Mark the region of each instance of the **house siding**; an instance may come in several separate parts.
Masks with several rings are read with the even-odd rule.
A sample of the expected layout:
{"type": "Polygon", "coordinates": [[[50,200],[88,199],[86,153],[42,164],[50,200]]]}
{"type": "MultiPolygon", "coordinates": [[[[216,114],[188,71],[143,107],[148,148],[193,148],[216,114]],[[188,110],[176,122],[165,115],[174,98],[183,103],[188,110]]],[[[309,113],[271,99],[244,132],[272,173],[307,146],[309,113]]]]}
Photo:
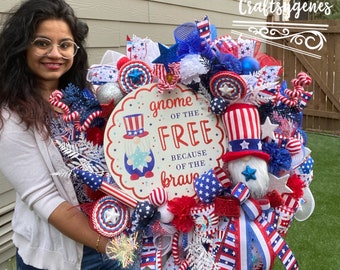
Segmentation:
{"type": "Polygon", "coordinates": [[[212,23],[216,26],[218,35],[231,34],[232,20],[266,20],[261,14],[252,14],[247,17],[239,15],[239,0],[213,0],[209,1],[201,0],[126,0],[100,0],[100,5],[91,0],[69,0],[70,5],[76,10],[77,15],[88,23],[90,30],[89,36],[87,41],[90,65],[100,63],[101,58],[106,50],[114,50],[125,54],[126,36],[135,35],[141,37],[147,37],[154,41],[169,45],[174,43],[173,31],[179,25],[186,22],[193,22],[202,18],[207,15],[212,23]]]}
{"type": "MultiPolygon", "coordinates": [[[[257,20],[262,21],[266,19],[260,14],[252,14],[248,16],[240,16],[239,9],[239,0],[211,0],[209,1],[201,0],[99,0],[95,1],[91,0],[68,0],[67,2],[73,7],[77,15],[88,24],[90,30],[87,42],[87,46],[90,65],[100,63],[102,57],[107,50],[112,50],[125,53],[126,37],[134,35],[141,37],[147,37],[154,41],[169,45],[174,43],[173,33],[176,26],[186,22],[193,22],[202,18],[207,15],[212,23],[216,26],[217,32],[219,36],[231,33],[231,28],[233,20],[257,20]]],[[[15,192],[0,172],[0,269],[11,269],[10,265],[14,265],[7,261],[14,255],[15,250],[11,241],[11,228],[10,223],[14,207],[15,192]]],[[[3,19],[10,9],[16,4],[20,4],[21,0],[0,0],[0,19],[3,19]]]]}

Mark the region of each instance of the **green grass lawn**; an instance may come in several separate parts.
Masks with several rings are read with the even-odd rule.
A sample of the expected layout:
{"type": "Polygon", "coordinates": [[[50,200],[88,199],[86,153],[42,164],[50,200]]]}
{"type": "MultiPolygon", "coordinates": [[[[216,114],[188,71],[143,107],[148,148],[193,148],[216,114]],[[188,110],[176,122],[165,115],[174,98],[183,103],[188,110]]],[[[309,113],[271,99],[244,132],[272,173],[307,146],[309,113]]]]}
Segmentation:
{"type": "MultiPolygon", "coordinates": [[[[300,265],[300,270],[340,270],[340,137],[326,135],[313,133],[307,133],[308,137],[308,142],[307,146],[312,150],[312,156],[314,160],[314,177],[310,187],[314,196],[316,205],[314,212],[310,218],[303,222],[294,221],[288,232],[286,240],[294,253],[300,265]]],[[[281,263],[277,259],[274,270],[284,269],[281,263]]]]}

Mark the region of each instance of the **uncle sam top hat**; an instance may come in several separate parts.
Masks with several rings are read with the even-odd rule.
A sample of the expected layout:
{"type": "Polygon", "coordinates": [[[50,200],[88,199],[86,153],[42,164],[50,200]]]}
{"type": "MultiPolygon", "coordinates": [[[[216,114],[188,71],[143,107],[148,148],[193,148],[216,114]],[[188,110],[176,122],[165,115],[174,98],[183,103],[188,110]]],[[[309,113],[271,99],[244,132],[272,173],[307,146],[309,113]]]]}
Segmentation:
{"type": "Polygon", "coordinates": [[[131,139],[137,136],[141,138],[149,134],[148,132],[144,130],[144,119],[143,114],[131,114],[133,115],[128,115],[123,117],[124,123],[126,129],[126,133],[123,137],[126,139],[131,139]]]}
{"type": "Polygon", "coordinates": [[[228,107],[222,119],[226,128],[228,141],[228,151],[222,156],[222,160],[226,162],[241,158],[249,155],[258,157],[268,162],[271,156],[262,150],[260,117],[258,110],[256,106],[251,104],[241,103],[234,103],[228,107]]]}

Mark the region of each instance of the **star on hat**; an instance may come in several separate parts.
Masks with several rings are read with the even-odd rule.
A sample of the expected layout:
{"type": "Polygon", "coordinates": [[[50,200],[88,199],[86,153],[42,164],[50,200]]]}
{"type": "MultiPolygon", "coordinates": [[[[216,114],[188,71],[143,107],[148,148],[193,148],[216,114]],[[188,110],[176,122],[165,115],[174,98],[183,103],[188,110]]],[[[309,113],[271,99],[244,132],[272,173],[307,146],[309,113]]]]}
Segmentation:
{"type": "Polygon", "coordinates": [[[239,145],[243,148],[241,149],[249,149],[249,144],[251,143],[249,143],[244,140],[243,140],[241,144],[239,145]]]}

